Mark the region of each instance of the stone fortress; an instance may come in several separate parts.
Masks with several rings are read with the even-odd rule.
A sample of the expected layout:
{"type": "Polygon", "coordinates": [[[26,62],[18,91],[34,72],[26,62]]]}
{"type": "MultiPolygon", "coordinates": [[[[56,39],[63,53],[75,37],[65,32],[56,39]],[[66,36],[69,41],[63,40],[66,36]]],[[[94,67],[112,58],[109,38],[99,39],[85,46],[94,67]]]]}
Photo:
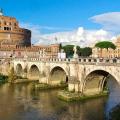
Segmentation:
{"type": "Polygon", "coordinates": [[[27,55],[29,57],[41,57],[52,58],[57,57],[59,51],[60,46],[59,44],[43,45],[36,45],[36,46],[31,44],[31,31],[27,29],[21,28],[20,29],[19,22],[15,19],[17,18],[12,17],[4,16],[3,11],[4,10],[0,9],[0,56],[4,58],[15,57],[23,57],[27,55]]]}
{"type": "Polygon", "coordinates": [[[0,11],[0,44],[3,45],[18,46],[31,46],[31,31],[27,29],[21,28],[19,27],[19,23],[16,19],[16,18],[5,16],[3,14],[2,8],[0,11]]]}

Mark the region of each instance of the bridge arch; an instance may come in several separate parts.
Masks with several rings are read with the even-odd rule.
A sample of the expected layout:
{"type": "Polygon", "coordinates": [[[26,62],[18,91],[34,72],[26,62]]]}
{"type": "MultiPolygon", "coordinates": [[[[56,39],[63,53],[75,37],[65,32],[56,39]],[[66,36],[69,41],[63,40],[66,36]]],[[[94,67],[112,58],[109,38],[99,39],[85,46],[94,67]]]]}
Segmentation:
{"type": "Polygon", "coordinates": [[[28,72],[28,78],[31,80],[39,80],[40,72],[40,71],[37,65],[34,64],[30,66],[30,68],[28,72]]]}
{"type": "Polygon", "coordinates": [[[68,75],[64,68],[63,68],[59,66],[56,66],[52,68],[50,72],[49,80],[50,84],[54,84],[67,83],[68,81],[68,75]]]}
{"type": "Polygon", "coordinates": [[[18,76],[22,76],[23,72],[23,69],[21,64],[19,62],[16,66],[16,75],[18,76]]]}
{"type": "Polygon", "coordinates": [[[119,84],[119,80],[117,76],[115,75],[117,74],[112,74],[114,73],[108,70],[100,69],[95,69],[93,70],[92,70],[87,73],[83,83],[83,87],[82,90],[83,94],[89,95],[98,94],[103,91],[107,83],[107,81],[111,79],[116,81],[117,84],[119,84]]]}

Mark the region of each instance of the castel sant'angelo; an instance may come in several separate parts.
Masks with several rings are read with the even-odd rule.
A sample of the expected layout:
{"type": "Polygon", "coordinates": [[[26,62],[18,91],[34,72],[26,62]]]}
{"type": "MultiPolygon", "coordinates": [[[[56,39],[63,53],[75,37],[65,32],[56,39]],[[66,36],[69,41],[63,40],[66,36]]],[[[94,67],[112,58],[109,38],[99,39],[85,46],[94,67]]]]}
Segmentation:
{"type": "Polygon", "coordinates": [[[13,46],[11,45],[15,46],[13,45],[18,46],[16,45],[21,46],[30,46],[31,44],[31,31],[27,29],[21,28],[20,29],[19,24],[17,20],[16,19],[16,18],[5,16],[3,14],[2,8],[0,11],[0,44],[3,45],[9,45],[13,46]]]}
{"type": "Polygon", "coordinates": [[[0,9],[0,56],[5,57],[9,57],[15,55],[13,56],[20,57],[24,57],[25,55],[26,54],[29,58],[29,56],[36,57],[42,57],[42,54],[44,54],[44,58],[46,56],[47,58],[52,57],[56,57],[58,52],[59,52],[59,44],[45,45],[38,45],[36,46],[31,44],[31,36],[32,32],[29,30],[24,28],[20,28],[19,23],[16,19],[17,18],[12,17],[4,16],[3,11],[4,10],[0,9]]]}

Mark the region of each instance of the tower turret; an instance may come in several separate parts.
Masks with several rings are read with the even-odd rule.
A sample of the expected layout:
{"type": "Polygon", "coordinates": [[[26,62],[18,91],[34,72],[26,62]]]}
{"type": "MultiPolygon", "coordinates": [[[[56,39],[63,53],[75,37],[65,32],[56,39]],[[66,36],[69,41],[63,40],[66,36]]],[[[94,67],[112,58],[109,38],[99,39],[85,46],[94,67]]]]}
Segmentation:
{"type": "Polygon", "coordinates": [[[3,10],[4,9],[0,8],[0,16],[3,16],[3,10]]]}

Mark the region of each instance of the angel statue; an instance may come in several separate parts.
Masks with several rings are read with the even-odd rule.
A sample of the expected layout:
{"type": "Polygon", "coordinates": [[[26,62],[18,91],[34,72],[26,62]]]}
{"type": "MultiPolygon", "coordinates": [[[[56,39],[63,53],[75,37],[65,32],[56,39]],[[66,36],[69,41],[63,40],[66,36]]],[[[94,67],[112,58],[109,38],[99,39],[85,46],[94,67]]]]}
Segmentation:
{"type": "Polygon", "coordinates": [[[77,55],[77,46],[75,45],[73,49],[75,55],[76,53],[77,55]]]}
{"type": "Polygon", "coordinates": [[[75,45],[73,49],[74,53],[73,58],[78,58],[77,50],[77,46],[75,45]]]}

